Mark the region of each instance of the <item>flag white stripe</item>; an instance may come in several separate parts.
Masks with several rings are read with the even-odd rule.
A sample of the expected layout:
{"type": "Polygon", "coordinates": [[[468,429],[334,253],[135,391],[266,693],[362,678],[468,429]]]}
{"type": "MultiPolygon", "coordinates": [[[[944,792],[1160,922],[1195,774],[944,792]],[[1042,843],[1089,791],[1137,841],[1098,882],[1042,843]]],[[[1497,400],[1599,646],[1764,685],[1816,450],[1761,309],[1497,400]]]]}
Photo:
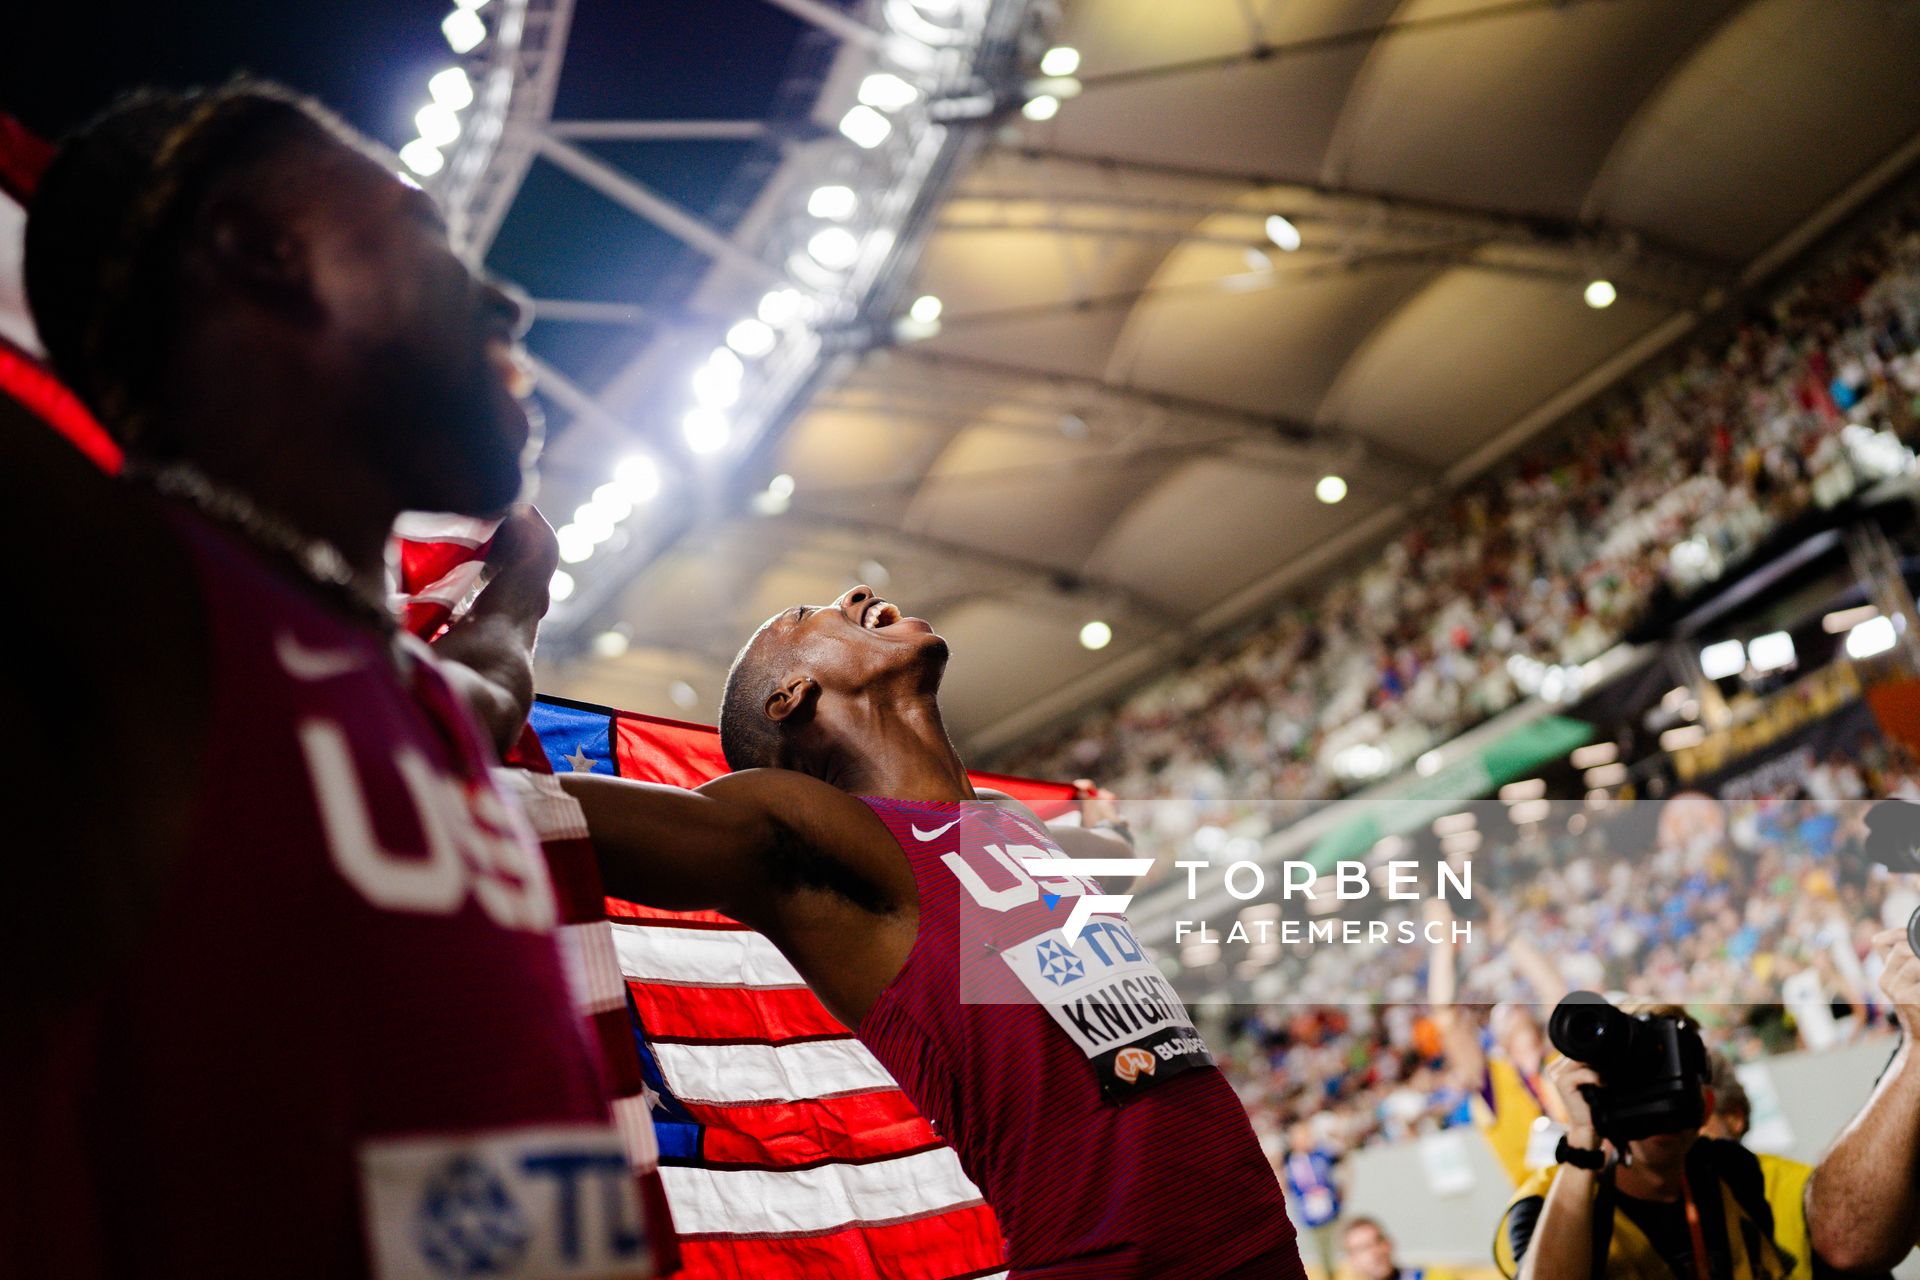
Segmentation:
{"type": "Polygon", "coordinates": [[[621,972],[630,979],[676,985],[771,987],[805,986],[804,981],[768,939],[754,932],[735,930],[694,930],[616,922],[612,927],[621,972]]]}
{"type": "Polygon", "coordinates": [[[620,1132],[629,1161],[637,1172],[652,1172],[659,1164],[659,1150],[651,1113],[651,1107],[644,1094],[614,1099],[611,1104],[612,1116],[616,1127],[620,1132]]]}
{"type": "Polygon", "coordinates": [[[656,1043],[651,1046],[671,1092],[684,1101],[704,1103],[748,1103],[801,1101],[860,1091],[897,1088],[897,1083],[858,1040],[843,1039],[778,1045],[723,1045],[656,1043]]]}
{"type": "Polygon", "coordinates": [[[576,1005],[584,1014],[590,1016],[626,1006],[626,989],[617,965],[608,928],[604,921],[560,926],[555,932],[576,1005]]]}
{"type": "Polygon", "coordinates": [[[980,1200],[978,1191],[965,1176],[952,1149],[940,1148],[897,1159],[862,1165],[833,1164],[805,1170],[716,1170],[669,1166],[660,1170],[678,1230],[685,1233],[778,1236],[826,1231],[864,1223],[882,1223],[930,1215],[980,1200]]]}

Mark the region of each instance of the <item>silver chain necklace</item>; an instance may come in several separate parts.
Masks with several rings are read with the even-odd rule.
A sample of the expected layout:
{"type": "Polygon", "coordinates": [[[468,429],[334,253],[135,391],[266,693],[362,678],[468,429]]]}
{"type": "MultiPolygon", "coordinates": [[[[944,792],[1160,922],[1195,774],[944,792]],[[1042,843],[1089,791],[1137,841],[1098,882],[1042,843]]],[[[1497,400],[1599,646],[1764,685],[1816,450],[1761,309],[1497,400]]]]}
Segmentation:
{"type": "Polygon", "coordinates": [[[208,518],[232,530],[255,547],[294,568],[313,585],[385,634],[396,632],[398,623],[384,601],[371,597],[359,587],[349,562],[333,543],[301,533],[284,520],[267,512],[245,495],[216,481],[189,463],[171,462],[154,467],[129,467],[126,473],[162,496],[185,503],[208,518]]]}

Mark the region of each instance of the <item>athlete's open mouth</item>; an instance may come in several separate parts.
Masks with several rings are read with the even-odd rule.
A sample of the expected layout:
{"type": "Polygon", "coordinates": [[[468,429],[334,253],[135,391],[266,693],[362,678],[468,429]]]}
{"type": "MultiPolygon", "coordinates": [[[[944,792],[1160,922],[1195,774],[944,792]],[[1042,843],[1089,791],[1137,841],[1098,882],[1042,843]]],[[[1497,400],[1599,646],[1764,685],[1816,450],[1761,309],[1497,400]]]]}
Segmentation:
{"type": "Polygon", "coordinates": [[[866,607],[861,616],[861,625],[870,630],[876,630],[899,621],[902,616],[899,609],[888,601],[875,599],[866,607]]]}
{"type": "Polygon", "coordinates": [[[506,338],[497,336],[487,339],[486,354],[508,392],[516,399],[526,399],[534,390],[534,379],[530,362],[525,351],[518,343],[506,338]]]}

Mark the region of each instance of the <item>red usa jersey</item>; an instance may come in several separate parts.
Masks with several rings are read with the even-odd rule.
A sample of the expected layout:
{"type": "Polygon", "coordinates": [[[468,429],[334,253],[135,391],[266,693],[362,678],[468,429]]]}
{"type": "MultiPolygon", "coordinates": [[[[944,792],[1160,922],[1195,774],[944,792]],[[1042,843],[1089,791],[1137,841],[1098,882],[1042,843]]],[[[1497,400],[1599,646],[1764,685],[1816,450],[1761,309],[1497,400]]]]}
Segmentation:
{"type": "Polygon", "coordinates": [[[0,1052],[0,1219],[0,1273],[49,1277],[628,1277],[648,1274],[645,1234],[626,1163],[552,937],[555,898],[535,844],[488,778],[486,747],[423,647],[398,664],[384,639],[335,617],[198,516],[172,511],[168,520],[192,554],[213,650],[211,711],[194,819],[137,945],[103,989],[64,1013],[47,1037],[0,1052]]]}
{"type": "Polygon", "coordinates": [[[947,1141],[1002,1221],[1014,1275],[1200,1280],[1238,1271],[1284,1279],[1301,1275],[1281,1190],[1239,1103],[1176,995],[1120,914],[1098,911],[1074,930],[1066,927],[1076,898],[1101,892],[1090,879],[1029,871],[1027,863],[1064,857],[1043,829],[994,805],[865,800],[892,833],[912,867],[919,895],[919,936],[900,973],[864,1018],[858,1034],[947,1141]]]}

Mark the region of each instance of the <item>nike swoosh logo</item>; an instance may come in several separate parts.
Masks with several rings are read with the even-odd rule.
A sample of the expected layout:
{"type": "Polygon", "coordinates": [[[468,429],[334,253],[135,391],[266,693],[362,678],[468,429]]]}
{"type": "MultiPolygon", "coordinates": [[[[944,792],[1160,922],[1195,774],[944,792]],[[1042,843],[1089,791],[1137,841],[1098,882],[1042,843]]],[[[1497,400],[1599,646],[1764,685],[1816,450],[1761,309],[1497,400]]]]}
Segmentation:
{"type": "Polygon", "coordinates": [[[283,669],[295,679],[305,682],[319,682],[339,677],[360,669],[367,664],[366,655],[353,649],[308,649],[289,632],[283,631],[276,635],[275,654],[283,669]]]}
{"type": "Polygon", "coordinates": [[[919,840],[925,842],[935,840],[958,823],[958,818],[930,831],[923,831],[916,825],[911,827],[912,834],[919,840]]]}

